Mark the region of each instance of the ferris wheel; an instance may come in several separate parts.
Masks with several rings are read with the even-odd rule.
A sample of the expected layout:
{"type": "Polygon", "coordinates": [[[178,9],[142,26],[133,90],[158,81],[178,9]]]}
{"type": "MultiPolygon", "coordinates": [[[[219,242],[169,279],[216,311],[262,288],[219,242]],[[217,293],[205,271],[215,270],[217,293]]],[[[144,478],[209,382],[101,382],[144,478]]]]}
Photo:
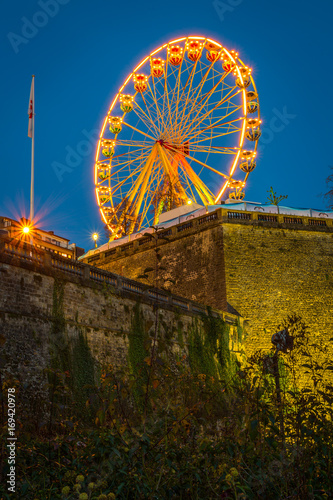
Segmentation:
{"type": "Polygon", "coordinates": [[[244,199],[244,189],[248,176],[256,166],[256,153],[258,140],[260,136],[260,112],[258,96],[251,71],[238,57],[237,53],[224,47],[216,41],[204,37],[189,36],[168,42],[155,50],[141,61],[127,78],[113,100],[102,127],[96,153],[95,166],[95,184],[96,196],[102,218],[114,239],[157,223],[161,213],[191,202],[196,202],[206,206],[216,204],[228,193],[229,198],[239,200],[244,199]]]}

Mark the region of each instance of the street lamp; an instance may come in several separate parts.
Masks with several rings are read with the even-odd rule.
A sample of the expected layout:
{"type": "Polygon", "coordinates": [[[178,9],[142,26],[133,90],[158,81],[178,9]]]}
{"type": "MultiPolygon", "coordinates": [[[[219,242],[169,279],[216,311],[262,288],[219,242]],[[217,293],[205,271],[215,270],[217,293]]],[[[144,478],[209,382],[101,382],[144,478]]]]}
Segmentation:
{"type": "Polygon", "coordinates": [[[92,235],[94,242],[95,240],[95,248],[97,248],[97,245],[98,235],[99,234],[95,233],[92,235]]]}

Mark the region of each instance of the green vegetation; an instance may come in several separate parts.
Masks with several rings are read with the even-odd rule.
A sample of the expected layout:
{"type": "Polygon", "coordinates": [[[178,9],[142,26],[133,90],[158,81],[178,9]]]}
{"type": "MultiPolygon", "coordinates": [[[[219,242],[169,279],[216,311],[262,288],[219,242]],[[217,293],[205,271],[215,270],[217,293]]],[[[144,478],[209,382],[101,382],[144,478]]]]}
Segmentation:
{"type": "Polygon", "coordinates": [[[272,204],[277,206],[283,199],[287,199],[288,197],[288,195],[283,195],[277,196],[277,193],[275,192],[274,191],[272,186],[271,186],[269,191],[266,192],[269,193],[269,194],[267,198],[267,201],[272,204]]]}
{"type": "MultiPolygon", "coordinates": [[[[333,388],[330,376],[333,369],[327,346],[315,342],[301,319],[296,315],[286,318],[277,330],[286,327],[294,338],[294,348],[290,353],[279,354],[278,373],[281,390],[277,398],[276,377],[269,368],[274,352],[257,352],[240,367],[229,353],[229,326],[211,313],[200,322],[194,320],[188,339],[189,353],[180,359],[165,357],[159,331],[154,353],[148,333],[152,327],[144,324],[138,305],[133,312],[132,330],[129,339],[129,367],[117,368],[111,365],[102,366],[98,383],[93,384],[93,363],[84,335],[78,335],[71,352],[78,364],[69,375],[59,369],[55,371],[57,404],[51,426],[42,422],[37,430],[20,407],[20,396],[25,386],[12,380],[2,380],[2,411],[7,412],[6,400],[7,388],[16,386],[17,410],[17,498],[102,500],[109,499],[271,499],[311,499],[332,498],[333,405],[333,388]],[[72,387],[86,388],[81,401],[89,411],[84,415],[72,387]],[[82,378],[71,384],[71,376],[82,378]]],[[[9,466],[4,463],[0,488],[0,497],[9,500],[5,479],[9,466]]],[[[3,447],[6,442],[6,431],[2,438],[3,447]]],[[[175,332],[181,326],[175,322],[175,332]]],[[[242,334],[239,329],[238,341],[242,334]]]]}
{"type": "Polygon", "coordinates": [[[140,405],[142,405],[144,393],[144,388],[147,382],[148,375],[147,372],[147,365],[145,364],[145,360],[149,354],[148,347],[149,338],[145,331],[143,319],[140,310],[140,303],[135,304],[131,330],[129,336],[128,354],[130,375],[133,377],[133,395],[136,401],[140,405]]]}

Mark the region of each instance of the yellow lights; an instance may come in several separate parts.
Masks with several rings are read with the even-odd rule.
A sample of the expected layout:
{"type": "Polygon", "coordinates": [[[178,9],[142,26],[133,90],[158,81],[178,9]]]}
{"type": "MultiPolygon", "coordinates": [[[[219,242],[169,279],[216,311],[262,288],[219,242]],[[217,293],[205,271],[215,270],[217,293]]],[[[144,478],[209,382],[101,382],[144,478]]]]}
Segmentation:
{"type": "Polygon", "coordinates": [[[234,75],[237,76],[238,72],[238,70],[243,77],[250,76],[252,69],[246,66],[240,66],[236,68],[234,72],[234,75]]]}
{"type": "Polygon", "coordinates": [[[120,117],[115,117],[109,116],[108,123],[109,121],[109,128],[110,132],[116,135],[117,134],[121,132],[122,128],[122,118],[120,117]]]}
{"type": "Polygon", "coordinates": [[[241,188],[245,186],[245,182],[243,181],[230,179],[228,182],[228,187],[235,189],[236,188],[241,188]]]}
{"type": "Polygon", "coordinates": [[[215,50],[216,50],[220,51],[222,48],[223,47],[219,44],[214,43],[207,40],[205,47],[208,51],[215,50]]]}
{"type": "Polygon", "coordinates": [[[151,60],[151,75],[154,77],[158,78],[164,75],[164,68],[165,62],[163,59],[159,58],[155,58],[151,60]]]}
{"type": "Polygon", "coordinates": [[[95,243],[95,248],[97,248],[97,241],[99,237],[98,233],[93,233],[92,237],[95,243]]]}
{"type": "Polygon", "coordinates": [[[261,121],[259,118],[250,118],[246,120],[248,125],[247,127],[246,138],[251,141],[257,141],[261,135],[261,132],[259,128],[261,121]]]}
{"type": "Polygon", "coordinates": [[[134,88],[137,92],[142,93],[146,91],[147,90],[147,86],[148,76],[144,74],[134,74],[133,76],[134,88]]]}
{"type": "Polygon", "coordinates": [[[28,226],[24,226],[26,227],[23,227],[22,231],[24,232],[22,233],[28,234],[30,232],[30,228],[28,226]]]}
{"type": "Polygon", "coordinates": [[[257,118],[250,118],[248,119],[247,120],[248,128],[252,127],[256,127],[260,125],[261,124],[261,120],[257,118]]]}
{"type": "MultiPolygon", "coordinates": [[[[117,87],[108,107],[108,112],[103,124],[96,150],[95,171],[95,192],[101,218],[108,228],[112,240],[136,232],[152,224],[163,203],[192,206],[198,198],[206,205],[217,203],[232,193],[232,198],[239,200],[244,198],[243,190],[249,174],[256,166],[255,158],[261,125],[259,99],[250,68],[240,59],[236,51],[229,50],[213,39],[199,36],[184,36],[160,45],[135,64],[125,80],[117,87]],[[206,169],[218,175],[213,193],[203,181],[206,169]],[[218,156],[221,160],[215,170],[211,162],[218,156]],[[205,154],[205,164],[200,161],[200,154],[205,154]],[[222,155],[229,155],[229,161],[224,161],[222,155]],[[215,80],[211,86],[213,71],[215,80]],[[241,181],[233,181],[234,175],[241,181]]],[[[95,233],[90,237],[96,242],[95,233]]]]}
{"type": "Polygon", "coordinates": [[[120,94],[120,104],[121,110],[125,113],[132,111],[133,107],[133,100],[134,100],[133,96],[129,95],[120,94]]]}
{"type": "Polygon", "coordinates": [[[197,40],[192,40],[194,41],[188,41],[185,45],[185,50],[186,50],[188,54],[188,58],[193,62],[195,62],[200,58],[203,46],[203,43],[198,42],[197,40]]]}
{"type": "Polygon", "coordinates": [[[104,139],[101,141],[102,149],[102,153],[105,157],[110,158],[112,158],[114,151],[115,141],[113,140],[104,139]]]}
{"type": "Polygon", "coordinates": [[[241,158],[242,160],[246,160],[250,158],[254,158],[256,154],[254,151],[251,151],[243,150],[241,154],[241,158]]]}
{"type": "Polygon", "coordinates": [[[173,66],[177,66],[182,62],[183,54],[183,48],[177,45],[176,46],[172,45],[170,46],[169,46],[167,50],[169,63],[173,65],[173,66]]]}

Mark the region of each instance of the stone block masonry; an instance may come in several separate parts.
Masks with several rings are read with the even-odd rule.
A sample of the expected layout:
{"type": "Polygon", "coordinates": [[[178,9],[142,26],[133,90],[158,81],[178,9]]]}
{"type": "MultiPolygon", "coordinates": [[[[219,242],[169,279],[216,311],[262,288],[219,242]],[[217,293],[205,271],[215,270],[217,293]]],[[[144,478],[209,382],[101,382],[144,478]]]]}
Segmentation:
{"type": "MultiPolygon", "coordinates": [[[[94,359],[103,363],[109,363],[119,367],[127,365],[129,341],[135,309],[139,303],[141,316],[148,336],[152,337],[154,332],[156,299],[158,301],[159,327],[159,339],[167,337],[173,354],[181,357],[187,353],[187,335],[195,320],[202,326],[202,315],[208,314],[205,306],[165,292],[144,286],[137,282],[98,269],[89,265],[81,264],[35,251],[32,247],[18,248],[6,243],[0,253],[0,347],[5,341],[4,350],[7,360],[6,370],[7,375],[19,373],[34,391],[43,393],[41,379],[43,369],[50,367],[50,349],[57,332],[63,333],[69,344],[82,332],[86,338],[94,359]]],[[[237,353],[240,349],[235,315],[214,311],[212,315],[222,317],[230,326],[230,347],[237,353]]]]}
{"type": "MultiPolygon", "coordinates": [[[[158,246],[161,256],[161,267],[165,269],[158,273],[158,286],[166,286],[171,292],[191,300],[198,301],[220,310],[227,311],[227,306],[225,282],[223,231],[216,217],[206,216],[198,220],[179,225],[174,228],[159,232],[158,246]],[[209,231],[204,227],[209,223],[209,231]],[[169,277],[172,281],[166,282],[169,277]]],[[[138,278],[144,283],[154,284],[156,275],[155,270],[156,262],[155,243],[146,236],[139,240],[121,247],[119,251],[111,250],[92,257],[87,261],[98,267],[132,279],[144,274],[144,270],[149,267],[154,269],[147,273],[148,280],[138,278]]]]}
{"type": "MultiPolygon", "coordinates": [[[[164,277],[171,277],[175,283],[170,286],[171,291],[223,310],[237,311],[244,319],[248,335],[245,346],[248,354],[260,348],[271,348],[271,337],[280,322],[287,316],[295,312],[301,315],[313,336],[323,342],[333,336],[333,220],[302,216],[292,217],[281,214],[268,215],[242,210],[228,209],[227,205],[223,208],[185,224],[177,224],[166,230],[169,240],[161,240],[159,246],[165,268],[164,277]]],[[[142,273],[145,267],[154,265],[154,243],[144,237],[87,258],[96,266],[133,278],[142,273]]],[[[154,280],[152,271],[149,280],[154,280]]]]}
{"type": "Polygon", "coordinates": [[[333,231],[314,230],[306,227],[285,227],[269,224],[261,226],[240,221],[236,223],[224,223],[225,274],[228,300],[243,317],[248,334],[248,346],[253,350],[266,347],[281,320],[292,313],[301,315],[315,341],[326,342],[333,334],[333,231]]]}

